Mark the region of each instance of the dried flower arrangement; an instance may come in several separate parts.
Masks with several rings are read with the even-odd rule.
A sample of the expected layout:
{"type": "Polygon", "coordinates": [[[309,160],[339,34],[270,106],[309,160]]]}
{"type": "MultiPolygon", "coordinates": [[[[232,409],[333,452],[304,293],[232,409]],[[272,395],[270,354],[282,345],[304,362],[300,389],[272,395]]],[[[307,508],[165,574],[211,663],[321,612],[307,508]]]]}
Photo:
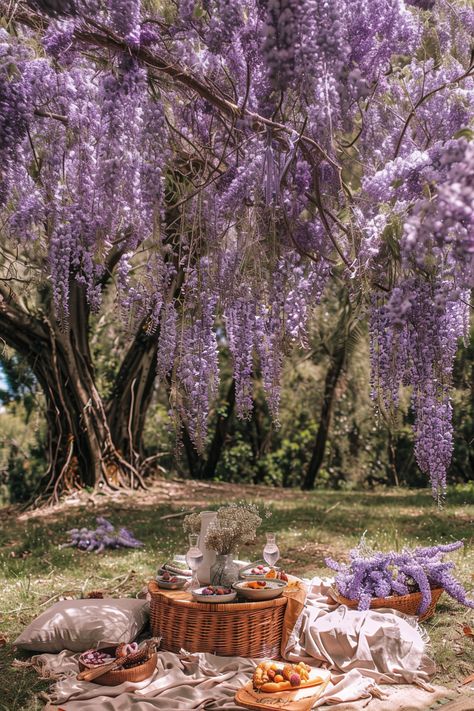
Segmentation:
{"type": "MultiPolygon", "coordinates": [[[[256,532],[262,521],[258,508],[255,504],[239,503],[232,503],[218,509],[216,521],[209,528],[204,545],[220,554],[228,554],[235,551],[241,545],[255,540],[256,532]]],[[[201,526],[200,513],[193,513],[186,516],[183,521],[183,528],[186,533],[199,533],[201,526]]],[[[272,514],[268,511],[264,514],[268,517],[272,514]]]]}
{"type": "Polygon", "coordinates": [[[255,540],[256,532],[262,521],[257,506],[250,504],[232,504],[220,508],[217,513],[217,519],[208,530],[205,541],[205,545],[219,554],[229,554],[236,551],[240,545],[255,540]]]}
{"type": "Polygon", "coordinates": [[[201,520],[199,511],[191,514],[186,515],[183,520],[183,529],[186,534],[199,534],[201,529],[201,520]]]}

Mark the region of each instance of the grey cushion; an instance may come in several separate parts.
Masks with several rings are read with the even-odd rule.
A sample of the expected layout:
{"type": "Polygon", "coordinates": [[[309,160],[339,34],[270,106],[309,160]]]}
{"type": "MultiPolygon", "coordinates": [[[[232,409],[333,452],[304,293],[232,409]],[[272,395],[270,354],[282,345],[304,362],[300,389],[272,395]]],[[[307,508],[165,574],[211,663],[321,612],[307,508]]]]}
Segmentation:
{"type": "Polygon", "coordinates": [[[31,651],[56,653],[64,649],[81,652],[103,643],[117,644],[123,642],[130,642],[134,640],[148,621],[149,605],[147,601],[128,598],[120,599],[85,599],[60,601],[48,609],[30,623],[13,644],[18,648],[31,651]]]}

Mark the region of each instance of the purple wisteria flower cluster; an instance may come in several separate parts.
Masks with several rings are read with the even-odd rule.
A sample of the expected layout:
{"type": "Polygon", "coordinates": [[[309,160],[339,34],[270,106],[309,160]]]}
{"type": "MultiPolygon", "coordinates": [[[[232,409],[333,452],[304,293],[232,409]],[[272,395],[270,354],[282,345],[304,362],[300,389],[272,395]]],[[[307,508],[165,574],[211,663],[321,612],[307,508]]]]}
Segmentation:
{"type": "Polygon", "coordinates": [[[372,598],[385,598],[418,592],[422,594],[418,615],[422,615],[427,611],[431,601],[431,589],[441,588],[454,599],[461,604],[474,609],[474,599],[469,599],[467,593],[461,584],[451,573],[456,564],[450,561],[444,561],[445,554],[457,550],[463,546],[463,541],[458,541],[444,545],[438,545],[385,553],[371,551],[363,540],[358,546],[350,551],[350,562],[346,564],[337,562],[330,558],[325,559],[326,565],[337,573],[334,582],[339,593],[350,600],[358,600],[358,610],[368,610],[372,598]]]}
{"type": "Polygon", "coordinates": [[[118,529],[109,521],[103,517],[97,517],[96,521],[98,525],[95,530],[84,528],[74,528],[67,532],[70,537],[70,542],[62,545],[61,548],[72,547],[76,547],[81,550],[89,552],[94,551],[99,554],[106,549],[129,548],[138,548],[143,546],[144,544],[136,538],[131,531],[124,527],[118,529]]]}

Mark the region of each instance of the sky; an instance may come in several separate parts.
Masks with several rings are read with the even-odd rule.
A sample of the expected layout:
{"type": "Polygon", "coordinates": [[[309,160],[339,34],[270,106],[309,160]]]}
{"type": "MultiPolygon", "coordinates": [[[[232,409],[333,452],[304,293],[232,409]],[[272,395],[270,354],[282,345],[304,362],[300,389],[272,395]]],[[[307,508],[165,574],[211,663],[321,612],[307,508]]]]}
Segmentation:
{"type": "MultiPolygon", "coordinates": [[[[7,385],[7,383],[2,370],[1,365],[0,367],[0,390],[2,389],[6,389],[7,385]]],[[[5,407],[4,406],[0,404],[0,414],[1,414],[5,411],[5,407]]]]}

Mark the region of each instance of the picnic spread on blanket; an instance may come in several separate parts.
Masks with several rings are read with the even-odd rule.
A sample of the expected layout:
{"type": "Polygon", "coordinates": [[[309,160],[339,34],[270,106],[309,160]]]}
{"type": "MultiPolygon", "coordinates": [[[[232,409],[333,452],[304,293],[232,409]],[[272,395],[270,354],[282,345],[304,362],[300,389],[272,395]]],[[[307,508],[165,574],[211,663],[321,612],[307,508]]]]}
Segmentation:
{"type": "MultiPolygon", "coordinates": [[[[351,563],[340,564],[328,559],[328,565],[338,572],[335,579],[301,579],[277,566],[280,556],[276,534],[267,532],[262,561],[245,562],[235,558],[236,548],[254,537],[261,520],[251,505],[230,505],[215,511],[187,515],[184,526],[189,542],[188,553],[163,563],[133,607],[110,598],[60,602],[34,621],[15,642],[21,648],[45,652],[19,664],[31,664],[41,675],[54,681],[46,708],[52,711],[175,711],[181,709],[281,709],[289,711],[309,711],[313,708],[358,709],[370,704],[369,709],[424,709],[445,696],[447,690],[430,684],[436,668],[427,651],[428,635],[418,622],[434,615],[436,603],[442,591],[440,577],[430,573],[441,566],[444,574],[452,567],[441,561],[454,545],[420,549],[398,555],[369,552],[364,541],[351,554],[351,563]],[[70,631],[58,641],[53,639],[55,630],[69,624],[70,631]],[[94,620],[112,615],[116,622],[106,626],[94,620]],[[428,596],[416,561],[430,583],[428,596]]],[[[103,541],[94,538],[94,550],[100,550],[103,541]]]]}

